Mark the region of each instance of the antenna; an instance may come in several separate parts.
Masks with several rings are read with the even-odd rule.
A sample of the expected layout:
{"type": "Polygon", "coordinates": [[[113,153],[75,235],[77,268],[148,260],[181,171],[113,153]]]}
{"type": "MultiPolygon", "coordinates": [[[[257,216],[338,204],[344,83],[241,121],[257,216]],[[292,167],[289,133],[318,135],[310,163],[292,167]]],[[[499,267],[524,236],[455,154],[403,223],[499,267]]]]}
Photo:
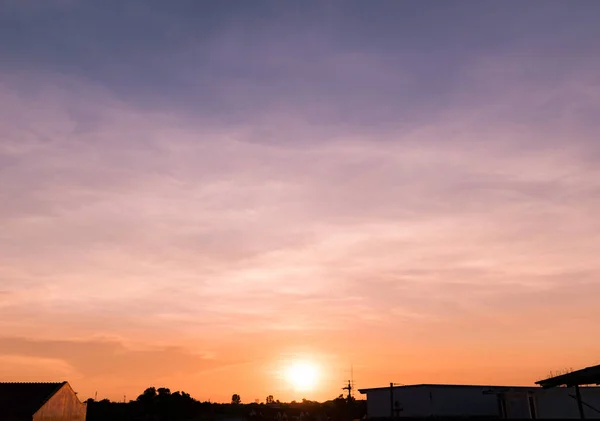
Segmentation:
{"type": "Polygon", "coordinates": [[[347,401],[351,401],[353,397],[353,390],[355,389],[353,373],[353,365],[351,365],[350,376],[350,380],[347,381],[347,386],[343,387],[342,390],[347,390],[347,401]]]}

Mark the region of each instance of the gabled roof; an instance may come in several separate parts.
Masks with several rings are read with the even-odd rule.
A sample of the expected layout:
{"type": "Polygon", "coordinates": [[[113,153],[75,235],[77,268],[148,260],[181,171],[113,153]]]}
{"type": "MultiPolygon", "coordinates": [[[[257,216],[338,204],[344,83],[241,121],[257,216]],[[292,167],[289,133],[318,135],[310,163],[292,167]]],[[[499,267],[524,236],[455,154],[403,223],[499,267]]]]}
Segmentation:
{"type": "Polygon", "coordinates": [[[600,365],[589,367],[569,373],[553,377],[536,382],[538,384],[545,388],[548,388],[560,386],[565,386],[569,387],[579,385],[589,385],[593,384],[600,385],[600,365]]]}
{"type": "Polygon", "coordinates": [[[61,383],[0,383],[0,419],[14,419],[29,418],[43,406],[58,390],[68,383],[66,381],[61,383]]]}

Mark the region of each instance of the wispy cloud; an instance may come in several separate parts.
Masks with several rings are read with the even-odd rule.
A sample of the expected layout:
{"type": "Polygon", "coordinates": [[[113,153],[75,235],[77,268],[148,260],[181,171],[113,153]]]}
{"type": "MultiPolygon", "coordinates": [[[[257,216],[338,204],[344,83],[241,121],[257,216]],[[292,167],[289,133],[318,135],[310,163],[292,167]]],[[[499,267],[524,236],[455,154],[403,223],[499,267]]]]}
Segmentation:
{"type": "MultiPolygon", "coordinates": [[[[13,14],[9,30],[26,35],[35,22],[45,32],[47,21],[58,12],[65,26],[55,39],[19,38],[32,63],[24,59],[18,49],[7,50],[0,74],[0,285],[0,323],[8,349],[2,358],[33,358],[46,368],[56,360],[60,373],[80,375],[89,395],[94,384],[113,384],[113,398],[148,381],[178,379],[205,396],[208,389],[183,382],[183,366],[228,372],[219,392],[223,396],[252,370],[266,371],[278,352],[333,356],[330,365],[370,360],[376,355],[390,366],[386,349],[404,347],[406,364],[398,364],[397,373],[417,379],[433,349],[446,351],[447,365],[434,368],[442,379],[457,375],[450,367],[468,360],[487,378],[503,379],[505,359],[498,352],[484,362],[477,351],[532,352],[534,339],[546,343],[557,333],[542,326],[555,310],[563,315],[554,327],[566,335],[591,327],[599,312],[590,298],[597,295],[600,194],[599,151],[594,117],[600,110],[597,79],[598,61],[586,45],[568,51],[578,30],[572,28],[548,41],[536,38],[519,18],[506,37],[484,30],[481,41],[445,22],[431,35],[413,27],[414,42],[383,31],[387,21],[379,9],[382,26],[359,25],[363,37],[341,37],[356,16],[352,5],[334,25],[315,24],[314,32],[299,30],[296,12],[267,7],[264,13],[282,14],[288,29],[266,24],[252,12],[230,15],[219,8],[210,11],[228,24],[197,33],[176,7],[164,14],[151,7],[138,15],[127,9],[114,26],[125,35],[123,43],[93,40],[79,23],[91,10],[66,3],[55,10],[13,14]],[[139,23],[141,33],[159,27],[155,44],[131,34],[120,20],[139,23]],[[40,52],[42,46],[52,49],[65,42],[64,62],[40,52]],[[111,361],[118,367],[130,367],[131,383],[109,373],[111,361]],[[512,38],[525,33],[532,35],[518,46],[512,38]],[[84,366],[89,359],[99,361],[97,372],[84,366]],[[234,24],[249,18],[248,30],[234,24]]],[[[529,375],[552,359],[584,361],[591,353],[574,356],[557,344],[522,375],[529,375]]],[[[499,8],[500,22],[476,7],[456,16],[463,22],[474,12],[498,29],[513,12],[499,8]]],[[[375,362],[363,372],[363,382],[377,382],[389,375],[375,362]]],[[[426,21],[439,19],[418,8],[404,11],[426,21]]],[[[544,21],[560,13],[554,6],[535,18],[544,21]]],[[[582,336],[569,339],[593,348],[582,336]]],[[[268,393],[269,379],[256,387],[268,393]]]]}

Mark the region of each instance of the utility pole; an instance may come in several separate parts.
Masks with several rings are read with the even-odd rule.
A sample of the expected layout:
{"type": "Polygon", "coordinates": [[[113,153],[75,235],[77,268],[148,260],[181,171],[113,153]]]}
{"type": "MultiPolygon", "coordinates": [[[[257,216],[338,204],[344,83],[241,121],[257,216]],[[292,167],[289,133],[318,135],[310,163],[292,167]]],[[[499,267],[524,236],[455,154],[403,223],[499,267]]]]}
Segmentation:
{"type": "Polygon", "coordinates": [[[350,421],[353,419],[353,407],[352,394],[353,386],[351,380],[348,380],[348,382],[347,386],[342,388],[342,390],[347,390],[348,394],[347,395],[345,409],[345,413],[344,417],[348,419],[350,421]]]}
{"type": "Polygon", "coordinates": [[[403,386],[402,384],[390,382],[390,419],[394,421],[396,417],[399,417],[399,412],[403,410],[403,409],[399,404],[394,398],[394,386],[403,386]]]}
{"type": "Polygon", "coordinates": [[[353,386],[350,380],[349,379],[348,384],[346,387],[342,388],[342,390],[346,390],[348,391],[347,400],[349,402],[351,402],[352,398],[352,394],[353,386]]]}
{"type": "Polygon", "coordinates": [[[345,415],[350,421],[354,418],[355,414],[355,408],[353,395],[354,385],[353,369],[353,365],[351,365],[350,374],[350,378],[347,382],[347,386],[343,387],[342,390],[347,391],[347,395],[345,398],[346,403],[345,410],[346,414],[345,415]]]}
{"type": "Polygon", "coordinates": [[[394,383],[392,382],[390,382],[390,419],[394,420],[394,392],[393,387],[394,389],[394,383]]]}
{"type": "Polygon", "coordinates": [[[353,374],[353,365],[351,365],[350,375],[350,379],[348,380],[347,381],[347,386],[343,387],[342,390],[348,391],[347,395],[347,399],[349,403],[352,400],[353,396],[353,392],[355,388],[355,384],[353,374]]]}
{"type": "Polygon", "coordinates": [[[577,403],[580,416],[580,419],[585,419],[585,415],[583,405],[580,389],[579,385],[575,385],[575,390],[577,403]]]}

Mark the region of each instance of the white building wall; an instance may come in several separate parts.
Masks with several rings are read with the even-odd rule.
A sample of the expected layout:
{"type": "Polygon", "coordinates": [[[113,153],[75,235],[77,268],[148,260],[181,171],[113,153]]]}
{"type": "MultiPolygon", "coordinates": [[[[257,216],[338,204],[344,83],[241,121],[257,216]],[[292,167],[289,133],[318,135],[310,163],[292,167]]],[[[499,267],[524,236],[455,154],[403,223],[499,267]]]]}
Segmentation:
{"type": "Polygon", "coordinates": [[[465,415],[476,416],[497,416],[499,412],[497,396],[492,394],[483,394],[490,388],[484,387],[456,387],[444,386],[440,387],[430,387],[431,401],[434,416],[461,416],[465,415]]]}
{"type": "MultiPolygon", "coordinates": [[[[507,390],[503,387],[469,386],[418,385],[416,386],[394,387],[394,400],[404,409],[399,413],[399,417],[456,416],[500,416],[497,394],[507,390]],[[485,393],[491,391],[495,393],[485,393]]],[[[579,419],[579,413],[577,403],[570,395],[575,395],[575,390],[571,388],[544,389],[537,387],[514,388],[510,393],[505,394],[507,417],[514,419],[530,418],[529,396],[533,396],[537,418],[556,419],[579,419]]],[[[390,417],[390,388],[385,388],[367,390],[367,413],[369,418],[383,418],[390,417]]],[[[582,400],[600,411],[600,387],[581,387],[582,400]]],[[[589,419],[600,419],[600,413],[584,405],[585,416],[589,419]]]]}
{"type": "MultiPolygon", "coordinates": [[[[572,398],[570,395],[575,396],[575,388],[553,388],[551,389],[542,389],[537,391],[535,397],[539,418],[554,419],[563,419],[567,418],[574,419],[579,419],[579,411],[576,399],[572,398]]],[[[587,403],[600,411],[600,387],[581,387],[580,389],[583,402],[587,403]]],[[[584,414],[586,419],[600,419],[600,413],[584,405],[584,414]]]]}
{"type": "MultiPolygon", "coordinates": [[[[496,395],[483,395],[484,391],[490,389],[485,387],[437,386],[422,386],[394,387],[394,401],[397,401],[403,410],[399,413],[400,417],[452,416],[473,415],[488,416],[498,415],[498,404],[496,395]]],[[[390,389],[375,389],[367,391],[367,413],[370,418],[390,417],[390,389]]]]}
{"type": "Polygon", "coordinates": [[[390,392],[382,389],[378,389],[376,390],[372,390],[367,392],[367,416],[370,418],[378,418],[389,417],[391,416],[390,409],[390,392]]]}
{"type": "MultiPolygon", "coordinates": [[[[531,388],[531,390],[526,389],[520,392],[509,392],[495,398],[500,398],[505,400],[506,413],[505,417],[509,419],[527,419],[533,417],[530,408],[529,397],[535,393],[537,389],[531,388]]],[[[499,408],[497,412],[499,414],[499,408]]]]}
{"type": "Polygon", "coordinates": [[[402,410],[398,412],[398,416],[410,417],[419,416],[422,414],[431,415],[431,408],[428,391],[423,388],[403,388],[401,389],[394,389],[394,402],[398,402],[398,407],[402,410]]]}

